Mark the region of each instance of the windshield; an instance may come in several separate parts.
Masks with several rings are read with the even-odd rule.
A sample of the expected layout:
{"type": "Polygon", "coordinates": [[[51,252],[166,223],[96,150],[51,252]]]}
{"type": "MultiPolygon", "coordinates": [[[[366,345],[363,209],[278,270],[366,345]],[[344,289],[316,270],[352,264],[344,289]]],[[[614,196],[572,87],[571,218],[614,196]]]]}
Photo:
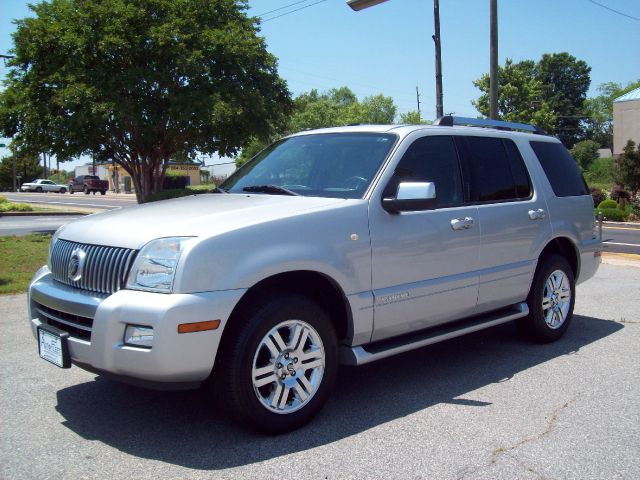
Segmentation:
{"type": "Polygon", "coordinates": [[[373,133],[331,133],[305,135],[287,138],[273,144],[245,164],[222,184],[221,188],[231,193],[257,192],[267,194],[280,194],[342,198],[346,199],[361,198],[395,142],[396,136],[391,134],[373,133]]]}

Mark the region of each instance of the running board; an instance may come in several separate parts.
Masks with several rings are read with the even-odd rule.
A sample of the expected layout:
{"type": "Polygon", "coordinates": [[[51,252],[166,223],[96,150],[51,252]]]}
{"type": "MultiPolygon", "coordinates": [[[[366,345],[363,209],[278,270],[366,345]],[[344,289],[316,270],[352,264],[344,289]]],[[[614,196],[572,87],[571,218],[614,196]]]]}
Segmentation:
{"type": "Polygon", "coordinates": [[[358,366],[401,353],[451,339],[463,335],[488,328],[520,318],[528,315],[529,311],[527,303],[520,303],[515,305],[472,318],[438,326],[422,331],[354,347],[342,346],[340,353],[341,364],[358,366]]]}

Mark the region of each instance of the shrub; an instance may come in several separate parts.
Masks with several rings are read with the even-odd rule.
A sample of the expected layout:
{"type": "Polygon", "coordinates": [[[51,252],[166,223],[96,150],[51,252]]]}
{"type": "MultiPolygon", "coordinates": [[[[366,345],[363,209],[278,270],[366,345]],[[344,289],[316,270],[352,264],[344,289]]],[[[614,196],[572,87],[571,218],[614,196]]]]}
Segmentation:
{"type": "Polygon", "coordinates": [[[591,140],[586,140],[576,143],[575,145],[571,150],[571,154],[580,166],[583,171],[588,170],[591,165],[598,157],[599,144],[591,140]]]}
{"type": "Polygon", "coordinates": [[[606,194],[599,188],[595,187],[591,187],[590,189],[591,197],[592,195],[594,205],[601,205],[599,204],[607,199],[607,198],[606,194]]]}
{"type": "Polygon", "coordinates": [[[611,199],[606,199],[597,204],[597,208],[598,210],[607,209],[617,209],[618,205],[616,201],[611,199]]]}
{"type": "Polygon", "coordinates": [[[212,189],[194,189],[187,188],[183,189],[173,189],[163,190],[159,192],[154,193],[148,196],[145,203],[183,197],[192,195],[209,193],[213,193],[215,191],[212,189]]]}
{"type": "Polygon", "coordinates": [[[599,208],[596,212],[596,214],[600,212],[603,214],[604,219],[612,221],[627,221],[629,215],[630,214],[618,208],[599,208]]]}
{"type": "Polygon", "coordinates": [[[615,186],[612,190],[610,195],[611,199],[616,201],[621,208],[624,208],[626,204],[630,201],[631,197],[630,193],[626,191],[623,187],[615,186]]]}
{"type": "Polygon", "coordinates": [[[0,212],[28,212],[33,211],[33,207],[28,204],[18,203],[0,202],[0,212]]]}

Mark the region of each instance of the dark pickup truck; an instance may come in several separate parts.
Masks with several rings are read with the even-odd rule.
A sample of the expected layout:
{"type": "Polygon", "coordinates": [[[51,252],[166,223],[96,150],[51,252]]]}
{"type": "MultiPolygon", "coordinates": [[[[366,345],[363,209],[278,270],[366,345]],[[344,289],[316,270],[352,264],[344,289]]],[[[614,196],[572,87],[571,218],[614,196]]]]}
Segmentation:
{"type": "Polygon", "coordinates": [[[98,192],[99,191],[104,196],[109,187],[108,181],[102,180],[97,175],[81,175],[69,181],[69,191],[71,194],[82,191],[86,194],[98,192]]]}

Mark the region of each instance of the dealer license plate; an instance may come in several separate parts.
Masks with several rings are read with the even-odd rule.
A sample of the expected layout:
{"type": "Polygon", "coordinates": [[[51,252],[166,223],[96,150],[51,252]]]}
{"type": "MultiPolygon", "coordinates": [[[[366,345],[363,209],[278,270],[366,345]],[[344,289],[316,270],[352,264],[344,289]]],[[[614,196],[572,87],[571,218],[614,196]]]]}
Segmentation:
{"type": "Polygon", "coordinates": [[[66,340],[66,332],[59,333],[51,330],[57,330],[50,327],[46,329],[42,326],[38,327],[39,353],[40,357],[61,368],[70,368],[70,362],[66,340]]]}

